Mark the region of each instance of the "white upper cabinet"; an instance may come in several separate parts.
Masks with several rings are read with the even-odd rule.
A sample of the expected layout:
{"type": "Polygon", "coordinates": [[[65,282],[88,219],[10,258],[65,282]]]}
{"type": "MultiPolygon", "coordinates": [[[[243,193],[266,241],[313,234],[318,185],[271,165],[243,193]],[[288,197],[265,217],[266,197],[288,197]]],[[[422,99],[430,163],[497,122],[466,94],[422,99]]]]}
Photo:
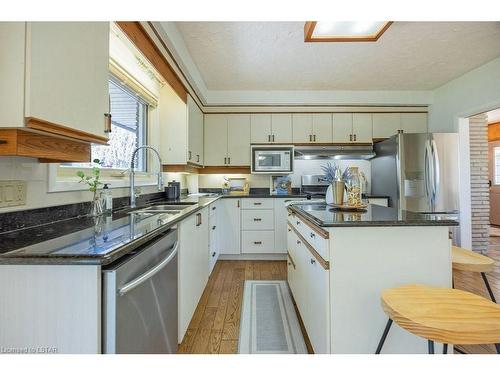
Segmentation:
{"type": "Polygon", "coordinates": [[[401,113],[373,113],[373,138],[388,138],[398,133],[401,128],[401,113]]]}
{"type": "Polygon", "coordinates": [[[204,145],[203,138],[203,127],[204,119],[203,114],[201,110],[189,94],[188,96],[187,102],[188,112],[188,151],[187,158],[188,162],[193,163],[199,165],[203,165],[203,149],[204,145]]]}
{"type": "Polygon", "coordinates": [[[204,125],[205,123],[204,149],[205,155],[204,160],[206,166],[216,166],[225,165],[227,161],[228,134],[227,129],[227,119],[225,114],[205,114],[204,119],[205,117],[204,125]]]}
{"type": "Polygon", "coordinates": [[[272,114],[271,117],[272,139],[270,140],[274,143],[292,143],[293,139],[292,138],[292,114],[272,114]]]}
{"type": "Polygon", "coordinates": [[[426,133],[428,129],[427,120],[427,113],[401,113],[401,129],[406,133],[426,133]]]}
{"type": "Polygon", "coordinates": [[[292,114],[293,136],[293,143],[312,143],[313,141],[312,132],[313,134],[312,127],[312,114],[292,114]]]}
{"type": "Polygon", "coordinates": [[[105,114],[109,112],[109,94],[108,90],[109,68],[109,22],[2,22],[0,26],[0,49],[6,53],[0,54],[0,99],[7,109],[0,112],[0,127],[25,127],[25,118],[32,118],[101,137],[107,137],[104,132],[105,114]]]}
{"type": "Polygon", "coordinates": [[[251,132],[251,143],[268,143],[272,142],[271,114],[250,114],[251,132]]]}
{"type": "Polygon", "coordinates": [[[316,113],[312,115],[312,136],[313,142],[322,143],[331,143],[333,140],[333,136],[332,113],[316,113]]]}
{"type": "Polygon", "coordinates": [[[333,116],[333,143],[348,143],[352,141],[353,113],[334,113],[333,116]]]}
{"type": "Polygon", "coordinates": [[[360,143],[371,143],[373,138],[372,131],[372,113],[353,113],[353,142],[360,143]]]}
{"type": "Polygon", "coordinates": [[[227,114],[227,136],[228,140],[227,155],[227,165],[236,166],[250,166],[250,115],[246,114],[227,114]]]}

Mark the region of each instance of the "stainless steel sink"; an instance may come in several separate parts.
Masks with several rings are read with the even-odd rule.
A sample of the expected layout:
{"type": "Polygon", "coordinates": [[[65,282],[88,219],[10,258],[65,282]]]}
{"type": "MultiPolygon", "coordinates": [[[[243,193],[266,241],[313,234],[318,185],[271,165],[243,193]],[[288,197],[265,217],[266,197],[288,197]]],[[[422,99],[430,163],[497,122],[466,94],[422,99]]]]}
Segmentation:
{"type": "Polygon", "coordinates": [[[178,204],[161,204],[155,205],[145,208],[143,208],[132,211],[134,213],[139,213],[137,212],[146,213],[164,213],[177,214],[184,210],[188,209],[189,208],[196,203],[188,203],[180,204],[176,203],[178,204]]]}

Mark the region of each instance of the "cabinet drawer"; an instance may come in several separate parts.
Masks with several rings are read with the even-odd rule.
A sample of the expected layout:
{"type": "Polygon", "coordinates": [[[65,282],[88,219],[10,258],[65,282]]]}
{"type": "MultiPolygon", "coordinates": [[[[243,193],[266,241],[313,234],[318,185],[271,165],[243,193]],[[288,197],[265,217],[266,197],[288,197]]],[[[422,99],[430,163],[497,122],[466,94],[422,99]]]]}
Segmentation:
{"type": "Polygon", "coordinates": [[[216,214],[218,210],[219,202],[217,201],[212,203],[209,206],[209,215],[212,216],[216,214]]]}
{"type": "Polygon", "coordinates": [[[262,199],[252,198],[244,198],[246,199],[242,199],[242,208],[245,209],[274,209],[273,200],[273,198],[262,199]]]}
{"type": "Polygon", "coordinates": [[[289,217],[289,220],[293,226],[301,235],[316,251],[324,260],[329,260],[328,244],[328,240],[322,237],[318,232],[313,229],[300,218],[296,215],[292,215],[292,217],[289,217]]]}
{"type": "Polygon", "coordinates": [[[242,249],[242,253],[274,253],[274,231],[242,231],[242,238],[241,243],[242,249]]]}
{"type": "Polygon", "coordinates": [[[242,230],[274,230],[274,210],[242,210],[242,230]]]}

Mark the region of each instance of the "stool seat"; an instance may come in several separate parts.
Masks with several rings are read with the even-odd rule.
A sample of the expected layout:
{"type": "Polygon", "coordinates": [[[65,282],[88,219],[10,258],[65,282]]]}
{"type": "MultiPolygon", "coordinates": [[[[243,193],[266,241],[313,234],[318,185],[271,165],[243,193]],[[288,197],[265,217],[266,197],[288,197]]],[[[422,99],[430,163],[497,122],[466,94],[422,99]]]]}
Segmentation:
{"type": "Polygon", "coordinates": [[[474,252],[470,250],[454,246],[452,246],[452,261],[453,269],[458,270],[464,271],[481,272],[491,272],[494,268],[494,260],[488,257],[474,252]]]}
{"type": "Polygon", "coordinates": [[[500,342],[500,306],[484,298],[471,293],[455,289],[433,287],[415,284],[384,290],[381,296],[382,307],[390,319],[406,330],[425,339],[448,344],[494,344],[500,342]]]}

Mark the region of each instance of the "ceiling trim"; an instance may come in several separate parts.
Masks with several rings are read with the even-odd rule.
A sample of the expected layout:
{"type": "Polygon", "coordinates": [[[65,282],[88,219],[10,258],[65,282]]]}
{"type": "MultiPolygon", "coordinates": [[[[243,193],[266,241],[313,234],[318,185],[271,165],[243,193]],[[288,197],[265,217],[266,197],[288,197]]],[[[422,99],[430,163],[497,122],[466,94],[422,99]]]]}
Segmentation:
{"type": "Polygon", "coordinates": [[[317,21],[306,21],[304,27],[304,42],[376,42],[384,33],[391,25],[394,21],[387,21],[383,27],[374,35],[348,36],[338,36],[334,37],[324,36],[313,36],[317,21]]]}

